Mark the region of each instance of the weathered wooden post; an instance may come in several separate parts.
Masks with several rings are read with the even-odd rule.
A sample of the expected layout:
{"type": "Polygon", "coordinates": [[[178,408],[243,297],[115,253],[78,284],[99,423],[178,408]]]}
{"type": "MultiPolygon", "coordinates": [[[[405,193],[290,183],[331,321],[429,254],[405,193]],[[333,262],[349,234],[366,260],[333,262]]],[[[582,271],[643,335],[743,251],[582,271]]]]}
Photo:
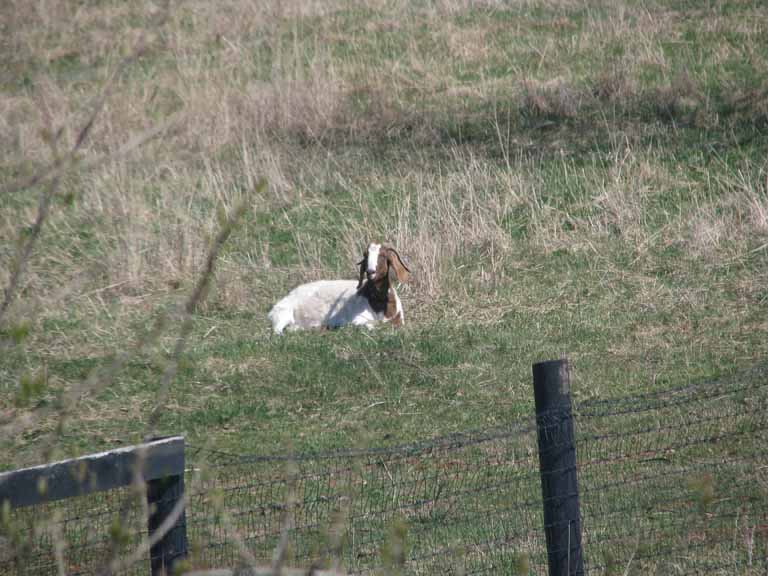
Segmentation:
{"type": "Polygon", "coordinates": [[[170,523],[163,535],[150,548],[151,576],[172,575],[175,562],[187,557],[188,547],[186,528],[186,513],[182,503],[184,496],[184,453],[182,440],[182,450],[174,453],[172,461],[168,461],[168,469],[166,474],[160,477],[147,480],[147,501],[149,509],[148,532],[151,540],[157,530],[162,528],[164,523],[170,523]],[[174,511],[178,515],[173,519],[174,511]],[[177,505],[182,507],[177,511],[177,505]]]}
{"type": "Polygon", "coordinates": [[[568,576],[584,574],[581,540],[581,529],[574,435],[568,364],[567,360],[558,360],[533,364],[533,376],[541,482],[542,488],[545,535],[548,553],[549,576],[568,576]]]}

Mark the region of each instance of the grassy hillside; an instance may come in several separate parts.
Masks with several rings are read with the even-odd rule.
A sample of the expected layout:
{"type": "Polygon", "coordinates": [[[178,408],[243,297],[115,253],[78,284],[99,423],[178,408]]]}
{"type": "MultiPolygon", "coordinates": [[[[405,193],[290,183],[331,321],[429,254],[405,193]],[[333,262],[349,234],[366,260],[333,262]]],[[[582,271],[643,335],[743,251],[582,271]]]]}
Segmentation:
{"type": "Polygon", "coordinates": [[[267,452],[387,444],[503,423],[532,411],[530,365],[567,354],[573,363],[576,400],[603,397],[710,378],[759,362],[768,349],[768,8],[756,0],[725,0],[711,3],[549,0],[518,2],[244,2],[104,2],[9,3],[0,25],[0,286],[10,283],[20,246],[31,234],[45,184],[17,189],[71,150],[105,92],[105,100],[73,163],[67,164],[0,331],[0,466],[7,468],[133,442],[150,433],[185,433],[191,442],[236,452],[267,452]],[[355,276],[354,263],[370,238],[392,241],[409,263],[415,278],[401,289],[407,327],[271,336],[266,314],[273,302],[302,280],[355,276]],[[222,223],[242,202],[247,207],[219,256],[210,291],[182,330],[183,305],[204,268],[207,251],[222,223]],[[133,148],[131,141],[167,123],[159,135],[133,148]],[[173,349],[184,331],[178,365],[173,349]]]}

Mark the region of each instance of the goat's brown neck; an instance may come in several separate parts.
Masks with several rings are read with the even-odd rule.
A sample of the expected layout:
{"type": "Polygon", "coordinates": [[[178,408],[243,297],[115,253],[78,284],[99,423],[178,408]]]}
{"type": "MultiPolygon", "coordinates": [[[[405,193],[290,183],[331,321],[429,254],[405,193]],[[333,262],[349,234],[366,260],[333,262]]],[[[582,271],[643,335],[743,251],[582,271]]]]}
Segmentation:
{"type": "Polygon", "coordinates": [[[394,325],[398,325],[402,322],[398,313],[395,295],[387,280],[383,279],[378,282],[366,282],[359,292],[367,298],[373,310],[378,313],[384,313],[385,319],[390,320],[394,325]]]}

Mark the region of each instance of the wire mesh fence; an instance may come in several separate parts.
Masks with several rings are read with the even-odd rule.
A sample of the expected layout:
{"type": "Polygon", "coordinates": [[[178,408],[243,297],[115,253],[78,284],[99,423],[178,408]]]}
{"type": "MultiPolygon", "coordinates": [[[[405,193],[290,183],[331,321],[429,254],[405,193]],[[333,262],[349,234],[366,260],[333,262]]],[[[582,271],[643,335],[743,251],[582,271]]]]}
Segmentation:
{"type": "Polygon", "coordinates": [[[213,479],[201,482],[191,496],[187,523],[195,564],[204,567],[237,564],[244,546],[258,563],[269,563],[283,528],[289,525],[291,562],[300,565],[326,565],[337,555],[348,572],[366,574],[389,563],[405,560],[413,573],[446,573],[447,567],[461,566],[465,573],[497,572],[506,563],[545,563],[545,549],[540,531],[542,507],[537,468],[535,425],[524,423],[511,429],[460,435],[387,450],[366,450],[292,458],[240,458],[200,451],[192,457],[214,462],[203,475],[213,479]]]}
{"type": "Polygon", "coordinates": [[[768,400],[768,373],[762,367],[729,379],[612,400],[584,403],[576,407],[575,423],[585,555],[590,573],[623,573],[629,567],[637,573],[726,574],[765,574],[767,566],[766,531],[768,527],[768,468],[766,436],[768,400]]]}
{"type": "MultiPolygon", "coordinates": [[[[131,487],[127,487],[33,506],[3,511],[2,532],[0,539],[0,574],[34,575],[87,574],[106,573],[112,560],[128,557],[146,538],[146,524],[141,495],[131,487]]],[[[119,571],[124,574],[147,575],[150,570],[148,554],[144,554],[119,571]]]]}
{"type": "MultiPolygon", "coordinates": [[[[324,567],[339,563],[348,573],[369,574],[399,563],[407,574],[494,573],[547,574],[547,555],[537,437],[546,418],[540,418],[538,431],[533,416],[501,429],[471,432],[398,447],[291,456],[234,455],[194,446],[187,448],[187,525],[190,565],[199,569],[270,563],[282,537],[288,537],[287,564],[324,567]]],[[[764,574],[768,568],[768,415],[768,370],[760,368],[727,379],[610,400],[586,402],[573,406],[584,563],[589,574],[764,574]]],[[[36,507],[5,511],[0,549],[0,574],[62,573],[95,573],[118,551],[128,555],[146,535],[146,512],[133,487],[36,507]]],[[[146,553],[120,573],[148,573],[149,559],[146,553]]],[[[563,450],[575,442],[564,438],[563,450]]]]}

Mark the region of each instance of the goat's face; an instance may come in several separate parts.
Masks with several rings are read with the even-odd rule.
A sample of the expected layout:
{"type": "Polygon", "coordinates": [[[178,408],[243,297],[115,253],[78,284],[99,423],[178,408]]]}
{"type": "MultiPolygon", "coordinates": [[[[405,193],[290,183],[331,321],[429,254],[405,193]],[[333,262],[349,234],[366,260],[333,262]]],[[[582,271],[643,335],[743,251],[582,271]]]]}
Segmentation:
{"type": "Polygon", "coordinates": [[[366,279],[372,283],[378,283],[386,279],[391,282],[395,279],[401,282],[406,281],[411,273],[402,261],[396,250],[392,247],[386,244],[370,243],[364,253],[363,258],[359,264],[360,268],[360,277],[358,287],[361,287],[366,279]]]}

